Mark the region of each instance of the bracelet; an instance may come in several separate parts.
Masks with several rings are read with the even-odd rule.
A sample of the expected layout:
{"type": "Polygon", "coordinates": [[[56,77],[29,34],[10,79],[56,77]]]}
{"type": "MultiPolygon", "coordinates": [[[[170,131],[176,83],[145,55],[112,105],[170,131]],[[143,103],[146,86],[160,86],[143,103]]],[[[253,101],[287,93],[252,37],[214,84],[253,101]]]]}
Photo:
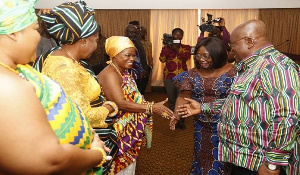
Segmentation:
{"type": "Polygon", "coordinates": [[[102,160],[101,161],[96,167],[102,167],[102,166],[106,161],[106,154],[104,150],[102,149],[104,148],[98,147],[94,147],[90,149],[95,150],[96,150],[100,152],[102,156],[102,160]]]}
{"type": "Polygon", "coordinates": [[[152,116],[153,113],[153,108],[154,102],[153,100],[150,104],[150,112],[152,116]]]}
{"type": "Polygon", "coordinates": [[[109,105],[115,110],[111,113],[107,115],[110,117],[114,117],[113,116],[117,115],[118,111],[118,107],[114,102],[110,101],[106,101],[102,104],[105,105],[109,105]]]}
{"type": "Polygon", "coordinates": [[[152,115],[153,113],[153,109],[154,101],[150,102],[147,102],[146,111],[145,113],[148,115],[152,115]]]}

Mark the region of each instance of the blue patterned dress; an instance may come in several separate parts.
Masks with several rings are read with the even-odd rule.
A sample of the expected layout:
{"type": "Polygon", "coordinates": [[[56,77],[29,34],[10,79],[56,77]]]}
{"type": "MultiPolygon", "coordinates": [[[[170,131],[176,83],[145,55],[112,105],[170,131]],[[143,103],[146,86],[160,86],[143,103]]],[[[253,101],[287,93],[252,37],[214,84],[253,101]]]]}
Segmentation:
{"type": "MultiPolygon", "coordinates": [[[[219,175],[226,174],[230,172],[230,167],[226,166],[224,171],[224,163],[219,161],[218,160],[218,145],[219,139],[218,135],[217,126],[220,116],[219,114],[209,115],[200,114],[194,117],[194,152],[193,161],[190,174],[195,175],[219,175]]],[[[196,69],[192,69],[188,71],[182,73],[173,78],[174,83],[177,88],[181,91],[192,91],[192,96],[191,98],[201,103],[207,103],[212,102],[218,99],[226,98],[236,73],[236,68],[233,66],[230,70],[219,77],[205,78],[200,76],[196,71],[196,69]]]]}

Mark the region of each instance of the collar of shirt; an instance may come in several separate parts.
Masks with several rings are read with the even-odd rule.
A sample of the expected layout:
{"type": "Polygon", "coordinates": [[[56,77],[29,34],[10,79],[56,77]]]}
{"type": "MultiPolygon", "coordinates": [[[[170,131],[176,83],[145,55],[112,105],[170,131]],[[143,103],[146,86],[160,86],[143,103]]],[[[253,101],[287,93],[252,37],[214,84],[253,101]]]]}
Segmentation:
{"type": "Polygon", "coordinates": [[[275,50],[274,46],[271,44],[269,44],[264,47],[258,50],[254,53],[248,57],[244,59],[239,63],[238,62],[237,67],[238,71],[245,70],[252,67],[260,57],[258,56],[265,55],[267,53],[275,50]]]}

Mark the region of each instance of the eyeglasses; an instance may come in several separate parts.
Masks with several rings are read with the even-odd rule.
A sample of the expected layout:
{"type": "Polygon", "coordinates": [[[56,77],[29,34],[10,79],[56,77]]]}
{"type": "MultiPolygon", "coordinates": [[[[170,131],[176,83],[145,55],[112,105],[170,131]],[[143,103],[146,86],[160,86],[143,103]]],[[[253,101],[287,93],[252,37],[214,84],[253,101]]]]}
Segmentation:
{"type": "Polygon", "coordinates": [[[239,41],[244,39],[249,38],[252,40],[254,40],[252,38],[248,37],[244,37],[240,39],[239,39],[234,42],[232,42],[228,44],[231,48],[239,41]]]}
{"type": "Polygon", "coordinates": [[[198,53],[194,55],[196,58],[200,58],[201,60],[201,58],[205,60],[209,60],[211,57],[208,55],[202,55],[199,53],[198,53]]]}

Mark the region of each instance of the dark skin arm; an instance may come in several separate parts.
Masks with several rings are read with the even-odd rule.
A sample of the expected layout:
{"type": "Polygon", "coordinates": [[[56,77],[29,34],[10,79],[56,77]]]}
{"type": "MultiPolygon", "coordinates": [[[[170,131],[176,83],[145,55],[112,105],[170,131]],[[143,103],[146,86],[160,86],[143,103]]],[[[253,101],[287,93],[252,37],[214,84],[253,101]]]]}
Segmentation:
{"type": "MultiPolygon", "coordinates": [[[[122,79],[121,77],[115,70],[108,67],[104,72],[101,72],[98,76],[98,81],[100,85],[101,85],[106,96],[108,100],[113,101],[116,103],[119,109],[128,112],[137,112],[135,113],[141,112],[145,112],[146,110],[147,105],[145,104],[140,104],[129,101],[127,101],[124,97],[124,95],[121,87],[122,83],[122,79]],[[109,78],[104,78],[106,77],[111,77],[109,78]]],[[[173,114],[173,112],[163,104],[167,102],[167,99],[163,101],[158,103],[154,103],[153,108],[153,112],[162,115],[163,112],[167,112],[168,116],[167,118],[171,118],[173,114]]]]}
{"type": "Polygon", "coordinates": [[[178,53],[178,49],[180,45],[181,44],[170,44],[172,45],[167,45],[167,47],[168,47],[177,54],[178,53]]]}
{"type": "Polygon", "coordinates": [[[177,115],[181,115],[183,119],[184,118],[189,117],[189,116],[196,115],[201,113],[201,104],[198,102],[194,100],[189,98],[186,98],[184,99],[190,103],[182,104],[184,105],[179,105],[177,110],[175,111],[179,114],[177,115]]]}
{"type": "Polygon", "coordinates": [[[176,100],[174,112],[174,118],[170,120],[170,128],[171,130],[175,130],[175,126],[178,121],[181,117],[181,116],[182,115],[178,114],[177,110],[179,109],[179,106],[189,103],[185,98],[190,98],[192,94],[192,92],[190,91],[180,91],[180,92],[176,100]]]}
{"type": "Polygon", "coordinates": [[[259,166],[258,175],[279,175],[280,173],[280,168],[276,170],[272,171],[268,169],[265,163],[262,163],[260,167],[259,166]]]}
{"type": "MultiPolygon", "coordinates": [[[[0,114],[1,123],[0,132],[5,133],[0,136],[1,141],[0,144],[0,174],[19,174],[21,169],[22,174],[79,174],[99,164],[102,159],[102,156],[99,151],[93,150],[85,150],[69,144],[60,144],[47,119],[45,111],[35,93],[35,89],[31,83],[18,77],[9,77],[1,76],[0,82],[9,86],[1,86],[0,89],[0,104],[1,116],[0,114]]],[[[95,138],[92,146],[104,147],[99,138],[95,138]]]]}

